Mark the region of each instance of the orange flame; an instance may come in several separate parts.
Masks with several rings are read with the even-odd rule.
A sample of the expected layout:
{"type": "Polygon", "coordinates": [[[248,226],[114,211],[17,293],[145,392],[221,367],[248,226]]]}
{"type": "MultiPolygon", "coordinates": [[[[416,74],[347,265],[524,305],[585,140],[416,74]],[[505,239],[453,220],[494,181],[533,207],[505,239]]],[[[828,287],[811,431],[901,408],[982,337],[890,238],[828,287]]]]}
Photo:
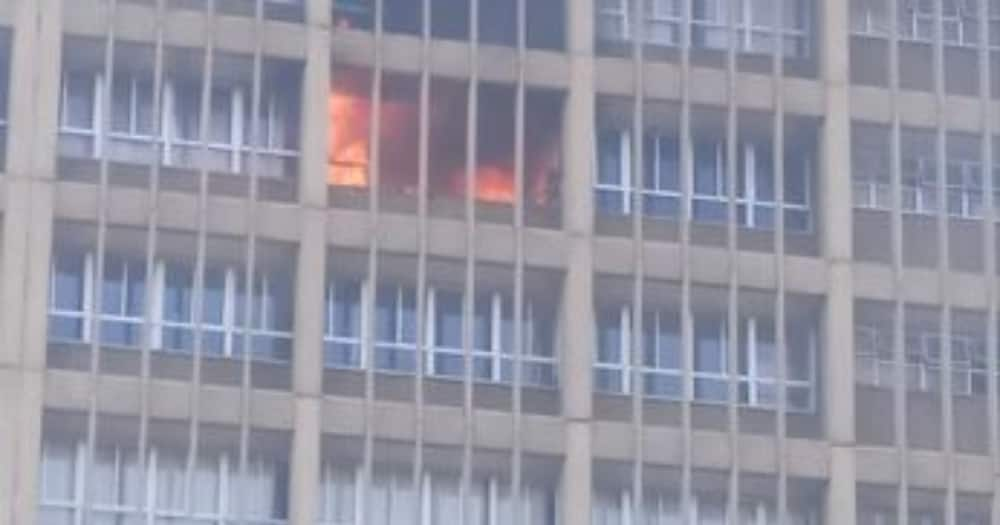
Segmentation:
{"type": "Polygon", "coordinates": [[[363,188],[368,186],[369,178],[368,174],[369,150],[370,108],[368,102],[344,93],[333,91],[328,98],[328,110],[331,127],[328,149],[328,185],[363,188]]]}
{"type": "Polygon", "coordinates": [[[495,203],[504,203],[508,204],[513,203],[515,190],[514,185],[514,174],[509,170],[499,166],[486,165],[479,167],[475,175],[476,185],[475,191],[477,200],[495,203]]]}

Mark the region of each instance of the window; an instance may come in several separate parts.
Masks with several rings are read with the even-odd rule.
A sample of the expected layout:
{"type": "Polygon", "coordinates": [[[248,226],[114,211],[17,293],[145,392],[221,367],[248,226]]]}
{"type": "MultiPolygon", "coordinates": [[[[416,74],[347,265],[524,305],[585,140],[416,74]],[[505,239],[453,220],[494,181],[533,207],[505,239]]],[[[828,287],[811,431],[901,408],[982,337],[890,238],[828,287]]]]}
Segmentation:
{"type": "MultiPolygon", "coordinates": [[[[458,475],[434,472],[424,475],[421,498],[425,512],[421,518],[413,519],[416,502],[413,490],[413,479],[410,472],[375,468],[370,493],[370,506],[366,509],[364,523],[383,525],[451,525],[459,516],[462,502],[460,493],[461,479],[458,475]]],[[[497,478],[476,475],[470,480],[469,505],[471,516],[466,517],[465,522],[477,525],[555,525],[555,494],[542,485],[527,483],[522,487],[521,508],[522,518],[512,521],[509,482],[497,478]]],[[[320,521],[321,525],[354,525],[363,521],[360,512],[362,507],[360,477],[354,467],[325,464],[321,482],[320,521]]]]}
{"type": "Polygon", "coordinates": [[[682,346],[680,326],[680,319],[676,315],[658,311],[652,312],[647,311],[644,315],[643,329],[644,333],[643,348],[643,371],[644,391],[646,396],[674,399],[681,399],[683,395],[682,368],[682,346]]]}
{"type": "MultiPolygon", "coordinates": [[[[595,490],[592,525],[636,525],[646,523],[652,524],[675,525],[686,523],[701,525],[723,525],[728,522],[726,518],[727,506],[725,498],[712,494],[695,494],[692,499],[689,516],[686,520],[677,496],[667,493],[648,491],[644,494],[641,516],[635,516],[630,490],[595,490]]],[[[742,525],[767,525],[776,522],[777,516],[773,503],[762,500],[746,500],[739,503],[739,520],[733,521],[742,525]]],[[[794,507],[788,510],[788,525],[815,525],[819,523],[817,510],[808,508],[794,507]]]]}
{"type": "Polygon", "coordinates": [[[598,178],[595,187],[597,209],[604,213],[614,215],[627,215],[631,213],[632,204],[631,187],[631,150],[628,132],[613,130],[601,130],[598,137],[598,178]]]}
{"type": "MultiPolygon", "coordinates": [[[[644,313],[643,328],[643,353],[641,369],[644,394],[650,397],[680,399],[683,393],[682,381],[680,328],[676,316],[666,312],[648,311],[644,313]]],[[[632,312],[628,306],[604,310],[599,317],[597,361],[594,365],[595,389],[601,392],[627,394],[632,390],[632,312]]]]}
{"type": "MultiPolygon", "coordinates": [[[[979,15],[977,2],[973,0],[942,0],[942,39],[945,44],[963,46],[978,46],[979,15]]],[[[900,22],[900,37],[925,42],[933,42],[935,38],[935,2],[928,0],[899,0],[900,22]]]]}
{"type": "Polygon", "coordinates": [[[697,221],[714,222],[725,222],[727,217],[727,198],[725,156],[724,143],[700,140],[695,142],[694,151],[694,169],[693,198],[691,207],[693,219],[697,221]]]}
{"type": "Polygon", "coordinates": [[[694,360],[693,367],[695,399],[713,402],[726,402],[728,398],[728,356],[726,322],[721,316],[695,316],[694,325],[694,360]]]}
{"type": "Polygon", "coordinates": [[[730,1],[735,2],[737,18],[734,22],[737,33],[735,47],[740,52],[770,54],[776,50],[776,36],[783,40],[782,54],[786,58],[804,58],[810,55],[810,31],[811,3],[806,0],[787,0],[779,3],[774,0],[692,0],[692,38],[694,47],[724,50],[729,48],[728,30],[731,8],[730,1]]]}
{"type": "MultiPolygon", "coordinates": [[[[515,362],[513,301],[510,296],[495,292],[477,294],[473,307],[471,354],[473,379],[477,381],[504,383],[512,383],[515,362]]],[[[417,342],[416,292],[412,288],[390,285],[379,285],[375,296],[375,368],[380,371],[410,373],[416,370],[417,342]]],[[[453,290],[428,288],[427,295],[425,372],[429,375],[447,378],[465,378],[463,293],[453,290]]],[[[363,340],[364,284],[356,281],[335,280],[328,286],[327,295],[325,344],[327,364],[332,367],[357,368],[366,366],[363,340]]],[[[542,314],[531,301],[524,303],[520,363],[522,385],[545,387],[556,386],[557,376],[551,317],[542,314]]]]}
{"type": "MultiPolygon", "coordinates": [[[[644,395],[651,398],[683,399],[682,346],[679,315],[670,312],[648,311],[644,315],[643,361],[642,368],[644,395]]],[[[775,407],[778,402],[777,350],[773,321],[750,317],[741,318],[738,343],[739,369],[739,402],[745,406],[775,407]]],[[[631,393],[631,308],[625,307],[602,310],[598,318],[597,353],[594,365],[595,390],[606,393],[631,393]]],[[[693,376],[695,400],[716,403],[728,402],[728,343],[724,317],[699,313],[694,320],[694,349],[693,376]]],[[[802,412],[814,411],[815,357],[815,331],[798,323],[789,327],[786,337],[786,374],[784,383],[788,410],[802,412]]]]}
{"type": "Polygon", "coordinates": [[[631,311],[626,305],[620,308],[612,308],[601,311],[598,316],[597,337],[597,349],[596,360],[594,364],[594,387],[596,391],[607,393],[629,393],[631,389],[630,361],[631,311]]]}
{"type": "Polygon", "coordinates": [[[101,73],[69,71],[64,73],[60,129],[60,153],[72,157],[106,157],[116,161],[131,163],[148,163],[155,160],[155,142],[162,142],[162,162],[167,165],[196,169],[203,168],[222,173],[249,173],[255,134],[257,151],[257,173],[267,178],[288,175],[297,156],[292,118],[296,109],[286,77],[283,83],[262,79],[260,106],[254,113],[252,103],[252,91],[248,85],[215,85],[210,93],[209,126],[206,141],[201,140],[201,83],[178,78],[167,79],[162,88],[162,109],[153,108],[154,86],[150,74],[125,71],[116,73],[111,88],[110,126],[103,126],[101,115],[104,83],[101,73]],[[162,130],[157,134],[154,124],[156,111],[161,111],[162,130]],[[208,157],[202,162],[202,147],[207,147],[208,157]]]}
{"type": "Polygon", "coordinates": [[[94,257],[91,253],[58,252],[54,255],[50,280],[49,337],[58,341],[82,342],[91,341],[90,324],[96,308],[94,293],[101,293],[101,344],[130,348],[141,346],[147,293],[154,294],[153,302],[157,307],[151,314],[151,348],[186,353],[194,352],[195,333],[200,321],[203,356],[237,357],[247,350],[246,338],[250,337],[249,352],[256,359],[285,362],[291,359],[293,309],[290,277],[280,272],[262,272],[255,275],[253,295],[244,293],[245,281],[242,272],[230,267],[206,267],[202,292],[202,313],[194,316],[195,276],[192,265],[168,261],[158,261],[154,266],[154,281],[147,287],[145,262],[109,254],[105,259],[104,277],[98,290],[94,291],[94,257]],[[252,300],[253,315],[246,325],[245,306],[252,300]]]}
{"type": "Polygon", "coordinates": [[[141,345],[142,325],[144,320],[143,311],[145,307],[145,265],[142,261],[127,259],[110,255],[105,258],[102,281],[96,293],[101,293],[101,313],[95,315],[96,301],[94,288],[95,260],[91,253],[67,252],[54,255],[50,275],[49,335],[55,341],[89,341],[91,337],[92,320],[96,316],[101,324],[101,342],[110,346],[133,347],[141,345]]]}
{"type": "Polygon", "coordinates": [[[416,371],[416,322],[416,292],[412,289],[399,286],[379,285],[376,294],[375,319],[375,368],[380,371],[412,372],[416,371]]]}
{"type": "Polygon", "coordinates": [[[875,36],[887,36],[891,30],[891,25],[889,15],[889,0],[851,0],[851,31],[855,34],[875,36]]]}
{"type": "Polygon", "coordinates": [[[93,484],[91,507],[95,521],[115,523],[140,523],[151,518],[157,523],[169,523],[179,519],[190,523],[215,523],[233,520],[243,516],[253,525],[283,523],[288,517],[287,467],[284,463],[259,457],[251,457],[245,477],[240,474],[237,454],[205,452],[195,462],[190,491],[186,491],[187,456],[181,451],[152,447],[146,460],[147,472],[143,478],[134,450],[110,445],[99,445],[95,451],[93,468],[87,476],[85,444],[81,443],[67,443],[44,441],[42,449],[40,492],[40,522],[49,525],[70,525],[79,521],[85,511],[84,498],[88,485],[93,484]],[[189,492],[192,496],[190,508],[186,504],[185,495],[189,492]]]}
{"type": "MultiPolygon", "coordinates": [[[[946,344],[950,343],[952,355],[952,390],[955,395],[966,396],[985,396],[988,386],[987,351],[983,338],[965,334],[953,333],[950,338],[945,339],[935,332],[915,329],[905,331],[904,347],[905,357],[904,372],[908,391],[940,391],[942,387],[943,359],[946,344]]],[[[856,376],[857,383],[881,387],[892,388],[896,381],[895,366],[891,330],[867,325],[855,326],[856,376]]]]}
{"type": "Polygon", "coordinates": [[[658,135],[646,135],[643,154],[644,160],[644,174],[643,199],[644,213],[649,216],[658,217],[680,217],[680,180],[679,147],[675,138],[658,135]]]}
{"type": "MultiPolygon", "coordinates": [[[[643,4],[643,37],[645,42],[658,45],[675,46],[679,44],[682,9],[681,0],[641,0],[643,4]]],[[[597,32],[601,39],[611,41],[627,41],[634,38],[634,0],[599,0],[597,7],[597,32]]]]}
{"type": "MultiPolygon", "coordinates": [[[[478,381],[512,383],[515,363],[513,300],[509,295],[494,292],[478,294],[473,305],[472,377],[478,381]]],[[[429,294],[430,310],[433,316],[430,337],[432,341],[429,368],[432,374],[449,377],[464,377],[464,356],[462,340],[463,297],[461,293],[432,289],[429,294]]],[[[554,386],[556,381],[555,366],[549,320],[536,317],[534,304],[526,301],[522,320],[521,363],[521,384],[533,386],[554,386]]]]}
{"type": "Polygon", "coordinates": [[[374,26],[374,10],[371,0],[333,0],[333,18],[335,27],[342,28],[368,30],[374,26]]]}
{"type": "Polygon", "coordinates": [[[362,367],[362,312],[362,286],[360,282],[345,280],[331,280],[327,286],[326,297],[326,315],[324,337],[325,361],[328,366],[334,367],[357,368],[362,367]]]}

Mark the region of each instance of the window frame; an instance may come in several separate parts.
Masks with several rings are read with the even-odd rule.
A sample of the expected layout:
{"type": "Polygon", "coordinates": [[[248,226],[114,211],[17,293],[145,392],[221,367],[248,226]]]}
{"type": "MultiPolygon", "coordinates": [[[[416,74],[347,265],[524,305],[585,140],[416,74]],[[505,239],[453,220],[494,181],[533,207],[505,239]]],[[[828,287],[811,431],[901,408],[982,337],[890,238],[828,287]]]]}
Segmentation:
{"type": "MultiPolygon", "coordinates": [[[[294,340],[292,327],[282,331],[264,306],[272,285],[271,272],[256,271],[254,277],[254,295],[251,299],[255,308],[253,319],[238,319],[239,301],[247,301],[246,293],[241,293],[244,279],[240,279],[242,271],[230,265],[223,265],[224,284],[221,323],[205,320],[204,300],[201,313],[194,311],[195,282],[193,269],[175,261],[155,260],[153,268],[153,283],[145,280],[146,262],[135,259],[125,259],[141,270],[144,287],[143,313],[129,316],[112,313],[96,312],[95,294],[104,292],[96,287],[99,281],[103,288],[104,278],[98,281],[94,253],[90,249],[82,254],[84,261],[80,277],[83,292],[82,311],[67,310],[55,307],[58,292],[56,273],[58,258],[65,255],[54,249],[50,265],[48,315],[50,319],[57,318],[79,320],[83,322],[80,339],[60,337],[49,330],[48,339],[63,343],[92,343],[92,324],[96,321],[103,323],[122,322],[138,324],[140,335],[135,344],[119,345],[102,340],[100,344],[128,349],[142,348],[143,339],[148,333],[150,348],[155,351],[189,354],[193,353],[194,334],[200,329],[202,336],[202,358],[239,358],[244,351],[249,351],[252,360],[285,364],[292,360],[291,354],[285,359],[263,356],[254,349],[260,338],[268,338],[286,342],[291,353],[294,340]],[[192,278],[185,289],[189,291],[188,320],[167,319],[166,308],[168,266],[175,265],[191,274],[192,278]],[[164,330],[188,330],[191,334],[192,348],[170,348],[165,343],[164,330]],[[222,334],[223,347],[217,350],[205,348],[205,333],[222,334]],[[243,342],[242,351],[236,344],[241,337],[243,342]],[[144,310],[151,303],[153,310],[147,314],[144,310]]],[[[108,270],[106,262],[103,274],[108,270]]],[[[205,281],[201,291],[204,295],[205,281]]]]}
{"type": "Polygon", "coordinates": [[[252,155],[256,150],[257,164],[256,176],[263,178],[290,178],[296,175],[284,169],[280,164],[299,158],[299,150],[287,143],[282,136],[294,119],[280,99],[276,85],[263,81],[258,114],[261,126],[257,147],[252,144],[253,109],[250,88],[244,85],[216,85],[209,104],[216,102],[215,91],[225,93],[229,100],[227,113],[229,140],[221,141],[211,138],[215,122],[214,108],[210,108],[208,138],[200,137],[200,113],[194,116],[196,124],[189,137],[180,122],[196,109],[200,112],[200,84],[173,78],[163,79],[161,107],[149,109],[154,115],[158,113],[162,129],[143,134],[136,129],[138,110],[137,84],[143,79],[136,73],[123,73],[114,80],[129,79],[130,130],[126,132],[113,130],[113,117],[104,133],[103,102],[106,86],[102,72],[62,70],[61,101],[59,113],[60,154],[78,156],[73,151],[82,150],[83,157],[96,159],[111,154],[111,160],[128,162],[133,159],[121,159],[108,151],[111,142],[138,145],[149,145],[149,163],[156,159],[155,144],[163,144],[159,159],[164,165],[195,169],[205,168],[210,171],[233,175],[249,175],[252,155]],[[90,106],[91,125],[84,127],[69,125],[69,101],[71,94],[71,74],[93,78],[94,85],[90,106]],[[191,91],[193,108],[183,105],[178,91],[186,88],[191,91]],[[73,137],[84,140],[85,144],[68,147],[64,141],[73,137]],[[208,151],[208,163],[203,165],[202,148],[208,151]]]}

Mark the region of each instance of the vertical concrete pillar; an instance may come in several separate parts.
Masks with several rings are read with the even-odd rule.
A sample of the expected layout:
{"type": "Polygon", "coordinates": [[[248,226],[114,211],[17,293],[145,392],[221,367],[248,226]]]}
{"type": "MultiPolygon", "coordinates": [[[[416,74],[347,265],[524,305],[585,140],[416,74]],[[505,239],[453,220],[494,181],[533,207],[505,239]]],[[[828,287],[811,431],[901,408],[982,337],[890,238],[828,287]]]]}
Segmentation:
{"type": "Polygon", "coordinates": [[[825,111],[819,171],[819,183],[823,248],[829,276],[824,324],[823,360],[825,428],[831,445],[831,465],[826,504],[826,522],[849,525],[856,522],[856,502],[854,453],[855,437],[855,396],[854,373],[852,255],[851,143],[849,101],[849,2],[820,2],[819,19],[823,21],[820,40],[823,79],[826,87],[825,111]]]}
{"type": "Polygon", "coordinates": [[[326,247],[325,220],[327,196],[326,177],[326,155],[329,121],[326,106],[330,83],[330,34],[331,0],[307,0],[306,7],[308,53],[303,74],[301,123],[302,151],[299,182],[301,219],[301,233],[296,275],[295,351],[293,376],[295,424],[291,455],[290,490],[290,523],[294,525],[312,525],[316,520],[321,459],[321,414],[323,371],[323,316],[326,275],[326,247]]]}
{"type": "Polygon", "coordinates": [[[564,415],[566,423],[566,455],[562,484],[562,523],[570,525],[589,523],[592,493],[591,464],[592,368],[594,356],[594,327],[592,254],[593,210],[592,188],[595,152],[594,145],[594,71],[593,48],[594,7],[593,0],[566,1],[567,49],[571,65],[571,81],[566,103],[563,129],[565,168],[563,184],[563,222],[571,244],[563,301],[562,374],[564,415]]]}
{"type": "Polygon", "coordinates": [[[0,294],[3,314],[0,320],[0,481],[0,525],[32,525],[36,522],[37,476],[40,448],[42,403],[46,345],[46,315],[52,216],[52,183],[55,165],[57,112],[61,54],[61,0],[18,0],[14,6],[15,17],[11,66],[12,76],[9,106],[8,158],[4,177],[7,188],[6,212],[3,219],[3,264],[0,273],[0,294]]]}

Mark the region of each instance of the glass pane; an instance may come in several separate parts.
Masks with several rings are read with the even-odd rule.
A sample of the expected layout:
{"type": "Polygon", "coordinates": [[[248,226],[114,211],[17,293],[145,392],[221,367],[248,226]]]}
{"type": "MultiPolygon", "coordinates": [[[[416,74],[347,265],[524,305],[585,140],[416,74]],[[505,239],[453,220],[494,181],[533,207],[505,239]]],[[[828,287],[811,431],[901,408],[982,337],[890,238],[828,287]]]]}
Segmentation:
{"type": "Polygon", "coordinates": [[[218,325],[222,325],[225,305],[226,277],[226,273],[225,269],[219,268],[208,268],[204,273],[203,310],[203,314],[202,321],[207,324],[218,325]]]}
{"type": "Polygon", "coordinates": [[[75,463],[76,451],[74,447],[67,445],[48,444],[43,448],[42,495],[43,501],[67,502],[74,500],[75,484],[75,463]]]}
{"type": "Polygon", "coordinates": [[[435,345],[439,347],[461,349],[462,345],[462,297],[461,293],[439,291],[436,295],[435,300],[435,345]]]}
{"type": "Polygon", "coordinates": [[[600,132],[598,137],[599,159],[598,182],[601,184],[613,185],[618,186],[623,184],[622,161],[622,141],[620,132],[612,130],[605,130],[600,132]]]}
{"type": "Polygon", "coordinates": [[[55,258],[54,295],[54,307],[60,310],[83,311],[84,271],[84,262],[85,258],[82,254],[58,253],[55,258]]]}
{"type": "Polygon", "coordinates": [[[65,76],[66,106],[64,110],[64,124],[74,128],[89,129],[94,129],[94,77],[86,73],[70,73],[65,76]]]}
{"type": "Polygon", "coordinates": [[[176,322],[191,322],[192,318],[191,312],[193,273],[191,269],[178,264],[167,264],[165,274],[163,314],[165,320],[176,322]]]}

